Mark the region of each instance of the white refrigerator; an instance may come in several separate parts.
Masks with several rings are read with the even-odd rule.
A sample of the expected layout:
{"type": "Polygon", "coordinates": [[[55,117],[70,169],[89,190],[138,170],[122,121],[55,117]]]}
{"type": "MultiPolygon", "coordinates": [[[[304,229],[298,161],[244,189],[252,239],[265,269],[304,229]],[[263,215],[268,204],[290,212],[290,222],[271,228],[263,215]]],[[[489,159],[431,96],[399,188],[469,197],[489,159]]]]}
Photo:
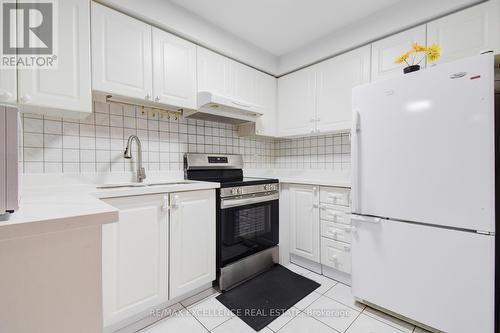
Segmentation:
{"type": "Polygon", "coordinates": [[[393,79],[353,88],[352,173],[352,222],[354,231],[352,241],[352,293],[356,298],[437,330],[453,333],[494,333],[495,271],[495,129],[494,58],[491,53],[433,67],[393,79]]]}

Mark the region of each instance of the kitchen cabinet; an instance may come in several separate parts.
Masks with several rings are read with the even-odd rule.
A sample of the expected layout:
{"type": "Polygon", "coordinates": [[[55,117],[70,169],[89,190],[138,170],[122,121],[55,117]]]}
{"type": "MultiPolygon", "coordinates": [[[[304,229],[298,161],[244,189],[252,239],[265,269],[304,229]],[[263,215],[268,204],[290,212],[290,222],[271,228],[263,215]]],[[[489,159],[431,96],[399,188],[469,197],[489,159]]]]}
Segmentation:
{"type": "Polygon", "coordinates": [[[370,82],[370,46],[365,46],[298,71],[278,79],[278,119],[280,136],[293,136],[343,131],[349,130],[351,126],[351,110],[352,88],[357,85],[370,82]]]}
{"type": "Polygon", "coordinates": [[[11,69],[4,68],[0,68],[0,103],[15,104],[17,103],[17,73],[15,68],[11,69]]]}
{"type": "Polygon", "coordinates": [[[288,189],[289,193],[289,210],[290,232],[290,253],[317,263],[320,263],[320,231],[319,208],[319,188],[315,186],[290,184],[288,189]]]}
{"type": "Polygon", "coordinates": [[[196,109],[196,47],[194,44],[156,28],[153,28],[153,91],[154,101],[163,104],[192,109],[196,109]]]}
{"type": "Polygon", "coordinates": [[[256,70],[255,77],[256,75],[256,103],[262,108],[263,115],[257,119],[255,126],[255,134],[265,136],[276,136],[277,124],[276,104],[277,94],[277,79],[274,77],[256,70]]]}
{"type": "Polygon", "coordinates": [[[169,229],[168,194],[149,195],[104,199],[104,201],[120,210],[119,222],[102,226],[102,242],[103,306],[103,315],[104,327],[114,324],[165,302],[169,299],[168,291],[169,229]]]}
{"type": "Polygon", "coordinates": [[[153,91],[152,26],[92,1],[92,28],[93,90],[140,100],[151,101],[153,91]]]}
{"type": "MultiPolygon", "coordinates": [[[[410,49],[413,42],[416,42],[421,45],[426,45],[426,25],[422,25],[416,27],[377,41],[372,44],[372,50],[371,81],[396,77],[403,74],[403,68],[406,67],[402,64],[395,64],[394,61],[398,56],[410,49]]],[[[426,63],[425,58],[419,65],[425,69],[426,63]]]]}
{"type": "Polygon", "coordinates": [[[198,88],[199,92],[206,91],[232,99],[236,102],[258,107],[261,111],[263,104],[272,106],[274,97],[270,97],[276,80],[275,78],[250,67],[201,47],[197,47],[197,66],[198,88]]]}
{"type": "Polygon", "coordinates": [[[434,64],[439,64],[462,58],[479,54],[484,51],[492,50],[496,53],[500,52],[500,1],[488,1],[484,3],[444,17],[427,24],[427,46],[435,43],[440,44],[442,53],[441,56],[434,64]]]}
{"type": "Polygon", "coordinates": [[[352,51],[348,52],[320,63],[318,69],[316,89],[316,133],[332,132],[344,130],[351,128],[352,109],[352,88],[356,86],[370,81],[370,46],[365,46],[352,51]]]}
{"type": "MultiPolygon", "coordinates": [[[[39,108],[46,108],[46,112],[70,118],[80,118],[92,113],[91,80],[90,42],[90,2],[85,0],[67,0],[55,2],[58,7],[57,24],[58,42],[55,50],[57,57],[57,68],[49,69],[18,69],[18,75],[19,103],[25,111],[37,112],[39,108]]],[[[10,90],[12,102],[15,97],[12,84],[10,90]]],[[[8,74],[12,78],[5,78],[14,83],[12,71],[8,74]]]]}
{"type": "Polygon", "coordinates": [[[243,101],[249,103],[256,104],[256,70],[250,67],[229,59],[229,80],[231,88],[229,92],[231,96],[240,101],[243,101]]]}
{"type": "Polygon", "coordinates": [[[279,136],[293,136],[302,135],[315,132],[316,113],[315,111],[316,103],[315,99],[317,64],[284,76],[278,79],[278,132],[279,136]]]}
{"type": "Polygon", "coordinates": [[[225,96],[230,96],[231,94],[229,67],[229,62],[227,58],[201,47],[197,47],[197,75],[198,81],[197,83],[199,92],[206,91],[225,96]]]}
{"type": "Polygon", "coordinates": [[[261,111],[263,116],[258,117],[255,123],[247,123],[243,124],[238,127],[238,132],[240,136],[244,136],[253,135],[273,137],[277,136],[277,78],[259,71],[255,71],[255,82],[256,89],[255,102],[261,111]]]}
{"type": "Polygon", "coordinates": [[[171,212],[170,217],[170,297],[173,298],[200,287],[215,280],[215,253],[216,249],[215,218],[215,190],[210,190],[172,193],[170,201],[171,212]]]}

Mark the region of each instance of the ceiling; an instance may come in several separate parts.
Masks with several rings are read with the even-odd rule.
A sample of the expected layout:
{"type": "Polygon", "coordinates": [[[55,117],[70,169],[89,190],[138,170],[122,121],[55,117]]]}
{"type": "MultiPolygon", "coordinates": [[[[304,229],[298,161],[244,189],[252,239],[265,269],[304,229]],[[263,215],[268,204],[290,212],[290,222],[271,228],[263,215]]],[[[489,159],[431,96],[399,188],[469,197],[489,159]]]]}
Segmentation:
{"type": "Polygon", "coordinates": [[[211,23],[277,56],[285,54],[357,21],[387,7],[395,4],[404,0],[266,0],[168,0],[211,23]]]}

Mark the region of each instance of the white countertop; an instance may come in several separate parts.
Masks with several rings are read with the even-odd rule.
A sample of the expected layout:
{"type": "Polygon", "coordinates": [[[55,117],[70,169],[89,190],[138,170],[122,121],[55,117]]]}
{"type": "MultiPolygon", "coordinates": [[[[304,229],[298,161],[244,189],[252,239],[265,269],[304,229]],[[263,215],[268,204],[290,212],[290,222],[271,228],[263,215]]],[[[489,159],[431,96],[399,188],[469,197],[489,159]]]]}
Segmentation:
{"type": "MultiPolygon", "coordinates": [[[[104,184],[122,184],[134,181],[131,173],[89,174],[25,175],[21,201],[19,210],[12,214],[9,220],[0,222],[0,240],[62,230],[70,228],[78,228],[115,222],[118,220],[118,210],[99,199],[115,197],[212,189],[220,187],[218,183],[192,181],[187,183],[183,183],[183,172],[166,173],[162,172],[149,172],[148,177],[148,183],[168,182],[181,183],[150,186],[134,187],[108,188],[104,189],[95,187],[104,184]]],[[[342,187],[350,187],[349,172],[337,172],[321,170],[296,170],[284,169],[266,170],[251,169],[243,171],[247,177],[277,178],[282,183],[290,183],[342,187]]]]}
{"type": "MultiPolygon", "coordinates": [[[[83,177],[62,175],[38,176],[25,176],[19,210],[12,214],[9,220],[0,222],[0,240],[22,237],[48,232],[53,232],[71,228],[78,228],[109,223],[118,221],[119,214],[117,209],[100,200],[104,198],[162,193],[188,191],[219,188],[219,183],[195,182],[149,186],[97,189],[96,185],[114,183],[127,183],[118,177],[113,177],[102,183],[92,183],[103,178],[97,177],[83,177]]],[[[184,180],[175,174],[175,178],[152,177],[150,183],[163,182],[180,182],[184,180]]]]}
{"type": "Polygon", "coordinates": [[[322,186],[343,187],[350,188],[350,173],[347,171],[339,171],[313,170],[278,169],[271,170],[249,169],[244,171],[245,176],[252,177],[274,178],[279,179],[280,183],[288,183],[312,185],[322,186]]]}

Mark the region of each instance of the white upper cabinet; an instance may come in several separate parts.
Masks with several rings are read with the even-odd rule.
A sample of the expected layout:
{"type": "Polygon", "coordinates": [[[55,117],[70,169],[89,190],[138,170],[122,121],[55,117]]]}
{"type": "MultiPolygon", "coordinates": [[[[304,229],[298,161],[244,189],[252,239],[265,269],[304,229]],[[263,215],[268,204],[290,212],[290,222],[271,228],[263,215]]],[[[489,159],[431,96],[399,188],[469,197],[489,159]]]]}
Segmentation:
{"type": "MultiPolygon", "coordinates": [[[[57,47],[53,50],[57,56],[57,69],[18,69],[19,103],[31,111],[33,107],[38,107],[63,110],[60,114],[66,117],[82,117],[92,112],[91,81],[90,40],[90,3],[86,0],[66,0],[54,2],[58,5],[58,26],[57,30],[58,36],[57,47]]],[[[52,111],[56,114],[60,111],[52,111]]],[[[12,76],[12,72],[7,75],[12,76]]],[[[11,82],[16,82],[11,78],[11,82]]]]}
{"type": "Polygon", "coordinates": [[[441,46],[442,56],[434,63],[438,64],[465,57],[476,55],[484,51],[492,50],[496,53],[500,53],[500,1],[492,0],[428,23],[427,28],[427,44],[430,45],[436,43],[441,46]]]}
{"type": "Polygon", "coordinates": [[[196,109],[196,92],[197,88],[196,77],[196,45],[159,29],[153,27],[153,91],[154,101],[163,104],[192,109],[196,109]]]}
{"type": "Polygon", "coordinates": [[[152,75],[153,71],[152,58],[152,27],[147,24],[99,4],[92,2],[92,20],[93,90],[143,100],[152,100],[152,75]]]}
{"type": "MultiPolygon", "coordinates": [[[[413,42],[416,42],[422,45],[426,45],[426,26],[422,25],[391,36],[378,41],[372,44],[372,54],[371,81],[375,81],[382,79],[395,77],[403,74],[404,64],[395,64],[394,61],[398,56],[410,49],[413,42]]],[[[423,69],[426,65],[425,58],[420,64],[423,69]]]]}
{"type": "Polygon", "coordinates": [[[17,103],[17,73],[15,68],[11,69],[1,68],[0,71],[0,103],[14,104],[17,103]]]}
{"type": "Polygon", "coordinates": [[[278,79],[278,134],[281,136],[290,136],[301,135],[309,133],[314,133],[316,129],[316,107],[315,102],[317,65],[315,65],[284,76],[278,79]]]}
{"type": "Polygon", "coordinates": [[[256,100],[256,70],[248,66],[244,65],[232,60],[228,60],[229,64],[230,86],[231,88],[229,92],[231,97],[235,98],[237,100],[245,102],[251,104],[255,104],[256,100]]]}
{"type": "Polygon", "coordinates": [[[216,242],[215,190],[203,190],[199,191],[172,193],[170,204],[171,209],[170,218],[170,298],[174,298],[210,283],[216,278],[216,250],[215,246],[216,242]]]}
{"type": "Polygon", "coordinates": [[[198,91],[207,91],[226,96],[230,96],[231,94],[229,68],[229,63],[228,59],[216,53],[201,47],[197,47],[197,67],[198,91]]]}
{"type": "Polygon", "coordinates": [[[349,129],[352,115],[352,88],[356,86],[370,81],[370,46],[366,46],[330,59],[319,64],[317,80],[317,102],[316,106],[317,132],[331,132],[349,129]]]}
{"type": "Polygon", "coordinates": [[[277,126],[277,79],[274,77],[258,71],[255,72],[256,95],[255,100],[258,106],[262,109],[263,115],[256,120],[255,134],[265,136],[276,136],[277,126]]]}
{"type": "Polygon", "coordinates": [[[165,303],[168,299],[168,194],[148,195],[106,199],[104,201],[120,210],[120,217],[117,223],[103,225],[102,236],[103,309],[103,315],[104,327],[110,326],[135,315],[139,315],[154,306],[165,303]]]}

